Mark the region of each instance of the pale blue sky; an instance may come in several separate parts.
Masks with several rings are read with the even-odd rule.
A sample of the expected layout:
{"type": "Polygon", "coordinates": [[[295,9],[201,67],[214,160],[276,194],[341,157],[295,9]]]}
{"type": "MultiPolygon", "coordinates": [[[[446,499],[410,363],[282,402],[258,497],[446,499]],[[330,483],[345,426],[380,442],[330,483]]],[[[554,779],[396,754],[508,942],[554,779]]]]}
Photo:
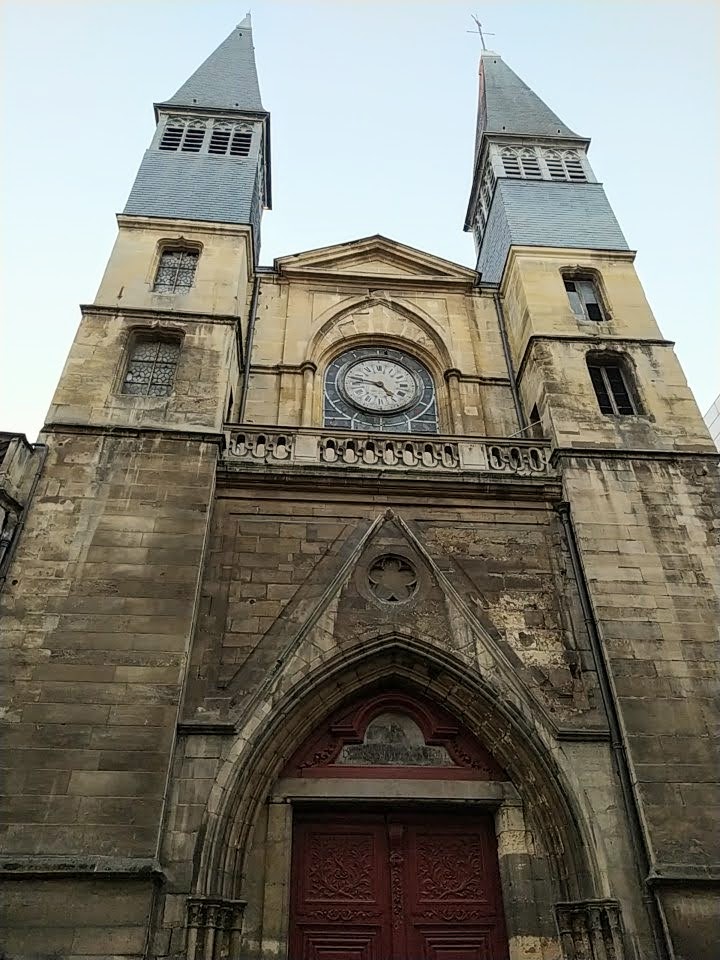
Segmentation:
{"type": "MultiPolygon", "coordinates": [[[[251,9],[263,101],[272,114],[274,209],[264,219],[262,260],[376,233],[468,265],[475,265],[472,239],[461,231],[470,183],[477,91],[478,39],[467,33],[475,11],[494,34],[492,46],[571,128],[593,139],[589,155],[631,246],[638,250],[637,268],[664,335],[673,341],[703,411],[720,391],[718,356],[718,66],[719,6],[713,2],[520,2],[484,3],[415,0],[292,2],[256,0],[251,9]]],[[[247,4],[217,0],[127,0],[123,2],[3,2],[2,6],[2,276],[3,330],[0,428],[26,431],[33,440],[42,422],[79,320],[78,303],[92,301],[116,233],[114,214],[122,209],[154,125],[151,103],[168,98],[245,14],[247,4]]]]}

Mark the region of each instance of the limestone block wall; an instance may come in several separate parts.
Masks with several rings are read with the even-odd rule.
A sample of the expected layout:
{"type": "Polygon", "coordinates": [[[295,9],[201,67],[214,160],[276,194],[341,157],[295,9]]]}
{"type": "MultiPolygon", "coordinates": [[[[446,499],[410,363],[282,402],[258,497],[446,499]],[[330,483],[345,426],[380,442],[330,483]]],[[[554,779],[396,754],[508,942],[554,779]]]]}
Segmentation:
{"type": "Polygon", "coordinates": [[[248,279],[251,271],[250,226],[211,223],[202,221],[119,215],[118,220],[120,229],[94,302],[99,306],[229,316],[246,315],[248,279]],[[182,246],[186,244],[200,253],[193,285],[187,292],[178,294],[157,293],[152,290],[161,250],[165,246],[182,246]]]}
{"type": "Polygon", "coordinates": [[[165,428],[175,425],[184,430],[217,431],[221,428],[231,389],[237,401],[239,376],[235,326],[235,320],[225,317],[214,319],[102,308],[92,305],[83,309],[83,318],[70,351],[47,417],[47,422],[165,428]],[[137,337],[172,336],[181,344],[173,389],[167,397],[135,396],[122,393],[122,385],[133,343],[137,337]]]}
{"type": "Polygon", "coordinates": [[[678,958],[711,958],[717,941],[718,882],[720,878],[720,768],[717,751],[717,697],[720,685],[718,530],[720,526],[720,486],[716,456],[681,458],[655,456],[644,459],[569,457],[562,473],[617,698],[650,852],[651,870],[678,958]]]}
{"type": "Polygon", "coordinates": [[[440,415],[440,430],[444,432],[500,436],[514,434],[518,429],[500,337],[498,321],[492,297],[474,290],[468,281],[396,274],[386,263],[362,262],[364,276],[344,267],[318,275],[284,267],[280,260],[274,273],[262,274],[249,384],[246,421],[254,424],[296,426],[322,426],[323,375],[330,360],[345,349],[370,343],[409,350],[428,367],[435,381],[440,415]]]}
{"type": "Polygon", "coordinates": [[[520,393],[527,411],[536,405],[542,416],[546,435],[552,438],[557,447],[587,447],[626,450],[711,452],[714,447],[671,344],[650,346],[640,341],[594,343],[584,338],[564,338],[553,340],[540,337],[531,344],[524,365],[519,372],[520,393]],[[618,356],[627,367],[629,384],[638,410],[637,415],[607,416],[600,410],[587,367],[587,353],[601,348],[606,356],[618,356]]]}
{"type": "MultiPolygon", "coordinates": [[[[627,937],[644,960],[652,957],[623,811],[597,693],[595,674],[556,515],[543,495],[493,501],[481,495],[437,496],[431,505],[420,491],[374,497],[326,486],[322,495],[283,483],[241,487],[236,482],[220,491],[215,507],[162,853],[168,881],[154,942],[159,956],[172,955],[182,942],[188,896],[214,883],[214,892],[246,900],[242,942],[248,959],[282,950],[282,917],[288,878],[280,882],[272,865],[287,858],[289,806],[266,805],[278,772],[306,734],[329,713],[331,703],[390,671],[459,709],[459,686],[431,664],[436,654],[457,663],[469,681],[488,683],[498,701],[525,715],[560,767],[588,823],[588,855],[598,863],[597,895],[621,898],[627,937]],[[389,552],[408,558],[418,572],[418,597],[395,607],[372,599],[366,573],[375,558],[389,552]],[[225,828],[233,832],[233,859],[209,868],[211,839],[234,794],[245,811],[257,803],[255,814],[236,812],[225,828]],[[306,691],[311,678],[330,673],[344,662],[346,671],[308,702],[306,691]],[[255,754],[253,744],[277,723],[277,739],[255,754]],[[425,654],[412,656],[412,644],[419,644],[425,654]]],[[[518,892],[508,906],[508,924],[513,933],[512,957],[558,957],[544,857],[547,853],[539,780],[522,771],[522,752],[505,725],[495,729],[487,713],[476,729],[492,746],[512,757],[516,787],[523,794],[528,827],[514,853],[517,884],[530,883],[530,909],[518,892]]],[[[476,698],[468,697],[458,716],[484,715],[476,698]]],[[[570,869],[572,883],[584,881],[570,869]]]]}
{"type": "Polygon", "coordinates": [[[188,436],[165,437],[128,430],[114,434],[81,430],[75,433],[47,433],[48,456],[1,599],[0,635],[7,649],[8,678],[2,719],[3,821],[0,849],[5,917],[0,943],[12,957],[57,951],[63,956],[142,955],[158,874],[157,855],[176,720],[194,614],[196,589],[214,480],[217,445],[188,436]]]}
{"type": "Polygon", "coordinates": [[[515,364],[519,366],[531,336],[580,336],[659,340],[662,336],[633,265],[634,253],[592,251],[579,249],[525,248],[520,247],[512,249],[501,287],[508,317],[508,335],[515,364]],[[563,283],[563,272],[586,271],[596,281],[606,319],[603,323],[578,320],[573,313],[563,283]]]}
{"type": "Polygon", "coordinates": [[[523,405],[527,414],[537,405],[545,432],[559,446],[655,450],[711,450],[708,432],[670,342],[663,339],[633,266],[633,254],[572,250],[529,249],[520,247],[512,250],[501,288],[509,343],[523,405]],[[620,360],[638,415],[608,416],[600,411],[587,367],[587,356],[593,353],[620,360]],[[601,323],[577,318],[573,313],[562,281],[565,272],[578,273],[593,279],[605,318],[601,323]]]}
{"type": "MultiPolygon", "coordinates": [[[[301,629],[314,604],[321,603],[323,622],[333,644],[358,642],[365,636],[399,631],[421,635],[448,645],[448,602],[430,572],[424,578],[417,604],[373,604],[363,580],[369,559],[384,551],[427,551],[427,563],[441,563],[467,603],[503,646],[504,654],[552,708],[558,723],[574,723],[580,716],[596,727],[599,723],[593,673],[555,516],[547,504],[492,504],[459,500],[429,505],[422,495],[368,505],[350,502],[342,494],[328,485],[326,503],[312,497],[287,498],[277,488],[264,491],[261,510],[255,489],[221,496],[215,506],[204,577],[188,701],[205,717],[216,697],[229,703],[231,686],[242,672],[249,684],[262,681],[296,629],[301,629]],[[368,525],[381,520],[388,505],[397,511],[419,540],[416,545],[390,521],[366,542],[368,525]],[[327,590],[338,590],[337,598],[322,600],[327,590]],[[589,688],[582,676],[589,670],[589,688]],[[348,561],[353,569],[342,573],[348,561]]],[[[471,643],[462,628],[456,643],[471,643]]]]}

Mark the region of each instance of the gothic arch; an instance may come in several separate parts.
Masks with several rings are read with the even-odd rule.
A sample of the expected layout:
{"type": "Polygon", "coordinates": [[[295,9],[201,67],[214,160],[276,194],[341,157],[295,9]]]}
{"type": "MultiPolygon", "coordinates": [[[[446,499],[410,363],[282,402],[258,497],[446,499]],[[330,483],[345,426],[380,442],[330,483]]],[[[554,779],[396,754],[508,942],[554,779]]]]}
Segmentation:
{"type": "Polygon", "coordinates": [[[204,827],[199,834],[193,892],[198,895],[242,898],[246,875],[246,863],[258,818],[290,756],[334,709],[348,699],[387,681],[439,703],[484,744],[507,774],[528,809],[528,821],[549,863],[554,899],[567,901],[608,895],[605,870],[599,870],[581,788],[550,750],[550,735],[542,736],[530,717],[515,705],[501,699],[479,674],[470,675],[467,668],[449,653],[407,637],[380,637],[358,649],[337,656],[303,678],[274,703],[261,703],[245,723],[218,776],[209,801],[204,827]]]}
{"type": "Polygon", "coordinates": [[[415,306],[411,308],[389,297],[371,296],[358,299],[321,316],[318,327],[311,338],[306,359],[316,364],[320,370],[351,341],[378,339],[416,354],[421,361],[426,364],[436,378],[440,381],[446,369],[453,366],[448,349],[440,333],[428,315],[415,306]],[[361,312],[374,307],[384,307],[389,314],[386,329],[376,329],[361,312]],[[359,313],[352,327],[343,328],[342,321],[359,313]]]}
{"type": "MultiPolygon", "coordinates": [[[[431,318],[414,305],[410,307],[388,297],[378,295],[360,298],[328,310],[317,320],[317,327],[308,345],[306,361],[317,371],[316,384],[323,385],[327,367],[339,354],[350,348],[368,345],[381,345],[405,351],[413,356],[427,369],[435,384],[440,430],[450,430],[452,423],[452,408],[447,386],[444,380],[446,372],[455,366],[442,336],[431,318]],[[382,323],[371,314],[376,307],[383,310],[382,323]]],[[[323,388],[313,390],[311,423],[322,424],[323,388]]]]}

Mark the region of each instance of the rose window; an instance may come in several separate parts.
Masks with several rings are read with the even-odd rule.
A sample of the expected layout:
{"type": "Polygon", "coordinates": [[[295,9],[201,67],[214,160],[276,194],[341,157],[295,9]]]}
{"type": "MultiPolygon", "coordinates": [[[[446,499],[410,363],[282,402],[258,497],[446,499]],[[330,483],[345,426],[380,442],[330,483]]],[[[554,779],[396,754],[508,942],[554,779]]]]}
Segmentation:
{"type": "Polygon", "coordinates": [[[409,600],[417,590],[417,575],[411,564],[404,558],[394,555],[386,555],[375,559],[368,572],[368,577],[371,591],[379,599],[385,602],[395,603],[409,600]]]}

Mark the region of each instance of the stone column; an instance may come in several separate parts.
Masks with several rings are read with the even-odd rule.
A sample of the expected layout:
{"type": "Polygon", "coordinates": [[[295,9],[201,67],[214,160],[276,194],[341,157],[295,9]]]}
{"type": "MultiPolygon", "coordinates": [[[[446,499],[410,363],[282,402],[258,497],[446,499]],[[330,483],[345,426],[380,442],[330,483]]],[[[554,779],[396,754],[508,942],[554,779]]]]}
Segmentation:
{"type": "Polygon", "coordinates": [[[623,941],[619,902],[612,900],[587,900],[577,902],[556,904],[555,909],[558,928],[561,940],[563,960],[625,960],[626,956],[623,941]]]}
{"type": "Polygon", "coordinates": [[[315,374],[317,369],[314,363],[307,361],[301,365],[301,369],[303,377],[302,410],[301,408],[301,426],[307,427],[312,425],[312,417],[314,394],[314,390],[315,374]]]}
{"type": "Polygon", "coordinates": [[[262,945],[263,955],[273,956],[281,960],[287,957],[289,926],[292,832],[292,804],[284,799],[269,802],[266,843],[265,890],[262,925],[262,945]]]}
{"type": "Polygon", "coordinates": [[[445,379],[448,386],[448,396],[450,412],[450,417],[453,431],[457,434],[464,434],[464,422],[462,414],[462,408],[459,383],[460,371],[454,367],[445,371],[445,379]]]}
{"type": "Polygon", "coordinates": [[[188,897],[186,953],[187,960],[224,960],[229,957],[236,956],[239,945],[245,901],[214,897],[188,897]]]}

